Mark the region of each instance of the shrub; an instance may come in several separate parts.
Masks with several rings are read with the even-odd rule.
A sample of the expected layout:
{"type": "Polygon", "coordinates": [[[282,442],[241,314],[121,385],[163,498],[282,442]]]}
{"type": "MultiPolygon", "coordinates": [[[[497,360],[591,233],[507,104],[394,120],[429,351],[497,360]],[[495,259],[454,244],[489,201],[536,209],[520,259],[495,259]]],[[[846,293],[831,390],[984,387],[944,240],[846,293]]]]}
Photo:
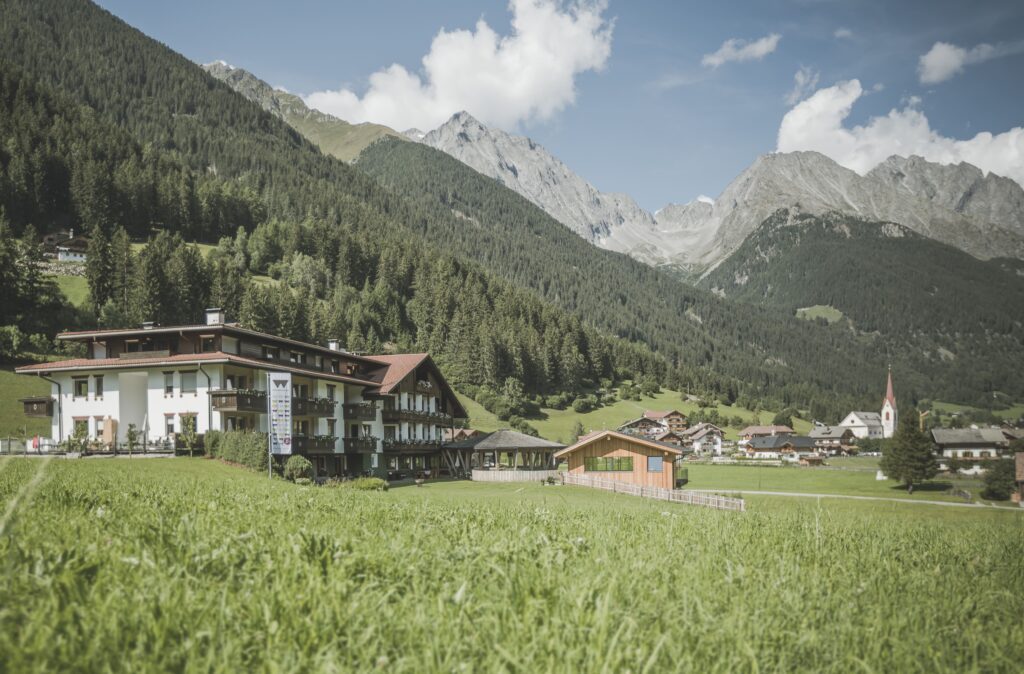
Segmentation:
{"type": "Polygon", "coordinates": [[[573,411],[579,414],[587,413],[593,409],[593,403],[587,398],[581,397],[573,401],[572,406],[573,411]]]}
{"type": "Polygon", "coordinates": [[[217,457],[220,449],[220,445],[223,435],[222,431],[210,430],[204,434],[203,440],[204,449],[208,457],[217,457]]]}
{"type": "Polygon", "coordinates": [[[223,433],[219,441],[217,456],[223,460],[241,465],[256,471],[266,471],[268,467],[268,439],[266,434],[244,431],[230,431],[223,433]]]}
{"type": "Polygon", "coordinates": [[[310,478],[306,477],[299,477],[294,479],[294,483],[297,485],[307,486],[313,484],[313,482],[310,478]]]}
{"type": "Polygon", "coordinates": [[[376,477],[363,477],[341,483],[341,487],[350,488],[355,490],[372,491],[387,491],[389,486],[386,480],[376,477]]]}
{"type": "Polygon", "coordinates": [[[284,464],[283,475],[285,479],[297,481],[302,478],[312,478],[313,472],[313,467],[310,461],[306,457],[299,455],[291,455],[284,464]]]}
{"type": "Polygon", "coordinates": [[[990,466],[985,473],[983,479],[985,487],[982,493],[983,498],[994,500],[1006,500],[1010,498],[1015,486],[1015,480],[1014,461],[1005,459],[998,459],[990,462],[990,466]]]}

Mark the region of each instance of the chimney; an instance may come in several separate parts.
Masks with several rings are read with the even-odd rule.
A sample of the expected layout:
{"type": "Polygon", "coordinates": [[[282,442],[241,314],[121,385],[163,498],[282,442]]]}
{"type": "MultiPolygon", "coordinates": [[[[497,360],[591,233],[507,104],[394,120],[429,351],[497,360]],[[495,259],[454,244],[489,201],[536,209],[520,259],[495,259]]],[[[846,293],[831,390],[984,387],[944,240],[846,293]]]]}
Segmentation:
{"type": "Polygon", "coordinates": [[[335,351],[341,351],[340,340],[336,338],[328,339],[327,345],[330,350],[335,351]]]}
{"type": "Polygon", "coordinates": [[[146,330],[150,330],[154,328],[155,324],[155,322],[151,321],[147,321],[142,323],[142,329],[146,330]]]}
{"type": "Polygon", "coordinates": [[[207,308],[205,312],[206,320],[206,325],[214,325],[223,324],[225,321],[225,312],[220,308],[207,308]]]}

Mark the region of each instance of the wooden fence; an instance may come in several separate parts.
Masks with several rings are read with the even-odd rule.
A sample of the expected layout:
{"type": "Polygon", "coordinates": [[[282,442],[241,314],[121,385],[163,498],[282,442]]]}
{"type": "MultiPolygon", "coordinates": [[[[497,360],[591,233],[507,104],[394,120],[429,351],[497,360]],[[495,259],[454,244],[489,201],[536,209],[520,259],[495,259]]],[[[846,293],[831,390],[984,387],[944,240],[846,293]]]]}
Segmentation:
{"type": "Polygon", "coordinates": [[[557,470],[490,470],[472,469],[472,481],[489,482],[533,482],[541,480],[545,480],[550,477],[559,478],[561,472],[557,470]]]}
{"type": "Polygon", "coordinates": [[[563,484],[589,487],[642,497],[706,507],[723,510],[745,511],[745,503],[743,499],[689,491],[669,489],[636,485],[619,481],[588,477],[566,472],[562,474],[563,484]]]}

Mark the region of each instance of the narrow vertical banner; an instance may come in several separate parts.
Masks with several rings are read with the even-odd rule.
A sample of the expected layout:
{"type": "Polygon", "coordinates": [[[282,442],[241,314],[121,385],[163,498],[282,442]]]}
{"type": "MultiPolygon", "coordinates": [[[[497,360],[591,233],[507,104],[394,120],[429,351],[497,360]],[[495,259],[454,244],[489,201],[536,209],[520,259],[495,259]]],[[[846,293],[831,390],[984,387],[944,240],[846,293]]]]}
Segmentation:
{"type": "Polygon", "coordinates": [[[292,451],[292,386],[290,373],[273,373],[268,373],[269,437],[269,450],[272,455],[290,455],[292,451]]]}

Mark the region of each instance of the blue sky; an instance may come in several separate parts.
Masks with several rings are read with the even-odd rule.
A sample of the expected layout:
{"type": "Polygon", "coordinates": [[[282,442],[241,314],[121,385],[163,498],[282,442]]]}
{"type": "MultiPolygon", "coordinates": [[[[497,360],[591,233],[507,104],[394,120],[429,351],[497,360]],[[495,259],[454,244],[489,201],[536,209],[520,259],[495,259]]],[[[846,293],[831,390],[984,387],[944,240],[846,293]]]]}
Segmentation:
{"type": "MultiPolygon", "coordinates": [[[[601,190],[628,193],[650,210],[705,194],[715,196],[759,154],[780,149],[819,149],[856,170],[865,170],[883,154],[916,152],[936,161],[967,160],[1013,178],[1024,146],[1024,24],[1024,3],[1016,2],[764,0],[748,2],[610,2],[602,9],[589,9],[607,40],[583,54],[582,39],[564,40],[565,61],[576,59],[572,75],[535,85],[529,73],[512,84],[526,93],[511,101],[496,101],[486,93],[462,90],[431,102],[435,116],[451,101],[472,101],[487,114],[464,106],[487,122],[533,137],[601,190]],[[705,66],[701,61],[731,39],[752,42],[777,35],[773,50],[744,60],[705,66]],[[802,67],[809,85],[799,97],[787,98],[802,67]],[[796,105],[804,107],[788,119],[784,141],[778,136],[785,116],[796,105]],[[984,131],[1003,136],[958,144],[984,131]],[[571,96],[575,98],[538,113],[545,104],[571,96]],[[928,54],[933,69],[924,74],[921,58],[928,54]],[[891,125],[870,121],[894,113],[891,125]],[[847,132],[858,124],[869,127],[861,132],[847,132]],[[930,53],[937,41],[947,45],[930,53]]],[[[431,84],[422,64],[440,30],[477,32],[480,19],[500,38],[514,34],[512,9],[507,2],[262,2],[177,0],[173,3],[101,0],[100,5],[198,63],[221,59],[296,93],[351,91],[342,109],[372,115],[367,94],[371,75],[395,63],[431,84]]],[[[462,68],[486,70],[475,58],[442,60],[452,82],[473,81],[462,68]]],[[[572,15],[565,2],[551,11],[572,15]]],[[[560,52],[545,57],[554,65],[563,57],[560,52]]],[[[536,77],[544,79],[549,68],[538,68],[536,77]]]]}

